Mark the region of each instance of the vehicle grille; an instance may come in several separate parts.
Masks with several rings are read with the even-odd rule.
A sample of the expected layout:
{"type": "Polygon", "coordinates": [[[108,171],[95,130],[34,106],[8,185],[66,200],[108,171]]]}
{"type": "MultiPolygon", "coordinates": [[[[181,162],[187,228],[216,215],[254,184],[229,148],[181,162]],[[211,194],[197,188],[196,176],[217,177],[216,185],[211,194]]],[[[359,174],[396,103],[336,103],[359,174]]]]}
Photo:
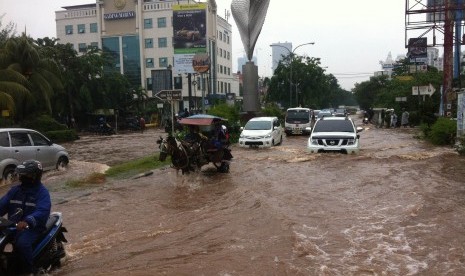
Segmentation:
{"type": "Polygon", "coordinates": [[[245,144],[246,145],[258,146],[263,145],[263,142],[261,141],[246,141],[245,144]]]}
{"type": "Polygon", "coordinates": [[[348,139],[333,139],[329,138],[331,139],[319,139],[317,140],[319,145],[324,146],[343,146],[347,145],[348,141],[348,139]]]}

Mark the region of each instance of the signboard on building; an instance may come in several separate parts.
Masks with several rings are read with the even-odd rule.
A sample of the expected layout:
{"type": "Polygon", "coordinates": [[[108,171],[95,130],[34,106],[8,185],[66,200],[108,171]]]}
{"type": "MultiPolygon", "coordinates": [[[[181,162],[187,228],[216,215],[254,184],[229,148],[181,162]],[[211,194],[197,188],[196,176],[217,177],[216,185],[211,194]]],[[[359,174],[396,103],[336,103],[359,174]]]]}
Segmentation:
{"type": "Polygon", "coordinates": [[[196,53],[206,53],[207,45],[206,33],[207,29],[206,15],[207,3],[199,3],[197,4],[193,4],[173,5],[173,37],[174,59],[174,70],[176,74],[183,73],[195,73],[195,72],[192,66],[192,59],[196,53]]]}
{"type": "Polygon", "coordinates": [[[196,54],[195,54],[192,60],[192,66],[195,72],[199,73],[203,73],[207,72],[210,68],[211,64],[211,61],[209,55],[205,53],[198,53],[196,54]]]}

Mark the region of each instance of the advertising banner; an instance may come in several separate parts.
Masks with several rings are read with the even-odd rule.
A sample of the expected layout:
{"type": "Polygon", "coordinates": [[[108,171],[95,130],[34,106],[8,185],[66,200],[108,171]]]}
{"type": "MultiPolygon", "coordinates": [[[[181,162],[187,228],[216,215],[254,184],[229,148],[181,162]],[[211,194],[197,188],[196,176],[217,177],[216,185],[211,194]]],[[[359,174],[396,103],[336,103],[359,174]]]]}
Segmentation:
{"type": "Polygon", "coordinates": [[[174,63],[174,69],[175,73],[195,73],[195,72],[192,66],[192,59],[196,53],[206,53],[207,44],[206,33],[206,13],[207,3],[199,3],[197,4],[177,5],[173,5],[173,33],[174,63]]]}
{"type": "Polygon", "coordinates": [[[427,38],[423,37],[424,38],[410,38],[408,44],[408,56],[410,60],[410,62],[426,62],[427,60],[427,38]]]}

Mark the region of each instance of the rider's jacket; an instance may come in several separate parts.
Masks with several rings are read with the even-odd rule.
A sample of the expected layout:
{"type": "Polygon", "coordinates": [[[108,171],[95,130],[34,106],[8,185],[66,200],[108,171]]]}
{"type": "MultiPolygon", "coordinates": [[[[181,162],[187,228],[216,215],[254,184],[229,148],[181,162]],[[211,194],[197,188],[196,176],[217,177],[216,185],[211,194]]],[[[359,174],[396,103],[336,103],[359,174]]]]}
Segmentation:
{"type": "Polygon", "coordinates": [[[45,226],[51,211],[51,201],[49,192],[41,182],[39,182],[32,185],[17,185],[12,187],[0,200],[0,217],[8,213],[8,219],[17,222],[22,220],[26,221],[31,229],[35,229],[39,231],[45,230],[45,226]],[[23,211],[22,216],[14,216],[17,211],[20,207],[23,211]]]}

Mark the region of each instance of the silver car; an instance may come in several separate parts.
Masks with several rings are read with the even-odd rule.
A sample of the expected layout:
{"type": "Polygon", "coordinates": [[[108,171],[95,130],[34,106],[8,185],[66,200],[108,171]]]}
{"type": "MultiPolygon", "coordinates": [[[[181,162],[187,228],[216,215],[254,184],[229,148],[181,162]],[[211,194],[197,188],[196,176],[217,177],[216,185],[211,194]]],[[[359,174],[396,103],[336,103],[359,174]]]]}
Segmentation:
{"type": "Polygon", "coordinates": [[[7,182],[12,180],[16,166],[26,160],[34,159],[42,163],[44,171],[48,170],[65,168],[68,164],[69,160],[69,155],[65,148],[52,142],[46,137],[40,133],[32,129],[16,128],[0,128],[0,172],[4,180],[7,182]]]}

